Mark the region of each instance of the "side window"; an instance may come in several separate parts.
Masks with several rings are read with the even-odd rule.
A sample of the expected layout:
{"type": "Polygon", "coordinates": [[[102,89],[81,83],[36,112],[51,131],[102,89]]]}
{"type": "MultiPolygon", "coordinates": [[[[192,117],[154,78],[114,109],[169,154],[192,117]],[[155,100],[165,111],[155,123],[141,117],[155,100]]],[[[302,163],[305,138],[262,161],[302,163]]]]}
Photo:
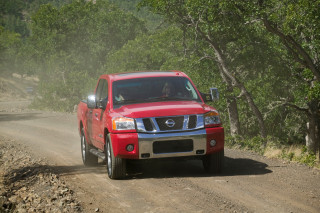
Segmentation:
{"type": "Polygon", "coordinates": [[[104,79],[100,79],[96,90],[96,95],[95,93],[96,97],[96,101],[99,101],[101,96],[102,86],[103,88],[104,79]]]}
{"type": "Polygon", "coordinates": [[[107,99],[108,93],[108,84],[107,80],[103,79],[104,82],[103,85],[101,92],[101,94],[100,98],[103,99],[107,99]]]}
{"type": "Polygon", "coordinates": [[[106,79],[100,79],[96,92],[96,96],[97,104],[98,107],[105,107],[107,102],[108,90],[108,83],[106,79]]]}

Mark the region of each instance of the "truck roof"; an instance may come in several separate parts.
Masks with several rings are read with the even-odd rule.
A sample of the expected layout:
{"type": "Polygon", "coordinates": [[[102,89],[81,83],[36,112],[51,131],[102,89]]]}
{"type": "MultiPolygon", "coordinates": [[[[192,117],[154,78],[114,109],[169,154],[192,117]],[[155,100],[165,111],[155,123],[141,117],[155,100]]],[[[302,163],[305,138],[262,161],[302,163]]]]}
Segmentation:
{"type": "Polygon", "coordinates": [[[178,76],[182,76],[186,77],[186,74],[180,71],[172,70],[168,71],[140,71],[134,72],[118,73],[102,75],[101,78],[108,78],[112,81],[124,80],[129,79],[139,78],[156,77],[163,77],[178,76]]]}

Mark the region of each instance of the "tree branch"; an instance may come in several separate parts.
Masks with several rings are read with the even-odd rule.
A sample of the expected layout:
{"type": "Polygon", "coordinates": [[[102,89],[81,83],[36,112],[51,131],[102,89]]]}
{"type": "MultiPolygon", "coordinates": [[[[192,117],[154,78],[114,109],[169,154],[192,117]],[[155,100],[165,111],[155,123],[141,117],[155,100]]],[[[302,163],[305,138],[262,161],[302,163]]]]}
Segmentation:
{"type": "Polygon", "coordinates": [[[293,108],[297,110],[305,113],[308,114],[309,110],[309,108],[297,106],[296,104],[291,103],[286,100],[282,100],[284,101],[276,101],[271,103],[268,107],[270,110],[264,114],[266,115],[273,111],[274,110],[280,107],[289,107],[293,108]]]}
{"type": "Polygon", "coordinates": [[[296,42],[292,36],[286,35],[284,34],[266,18],[263,18],[263,23],[267,30],[272,33],[278,36],[290,52],[293,54],[296,61],[311,70],[316,78],[317,81],[320,81],[320,72],[317,68],[317,67],[313,62],[311,58],[308,53],[304,50],[302,46],[296,42]],[[303,58],[301,60],[300,56],[301,57],[303,58]]]}

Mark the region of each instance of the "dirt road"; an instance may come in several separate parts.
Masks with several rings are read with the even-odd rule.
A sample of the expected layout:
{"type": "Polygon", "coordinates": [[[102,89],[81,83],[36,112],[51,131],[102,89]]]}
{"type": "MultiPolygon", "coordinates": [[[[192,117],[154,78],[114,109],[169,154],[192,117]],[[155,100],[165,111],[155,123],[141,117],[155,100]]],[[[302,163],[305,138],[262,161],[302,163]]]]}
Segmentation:
{"type": "Polygon", "coordinates": [[[112,180],[108,179],[105,166],[102,162],[96,167],[87,168],[83,166],[80,153],[80,138],[77,131],[76,114],[69,114],[24,110],[25,102],[0,102],[0,131],[0,136],[11,137],[30,148],[36,156],[44,157],[52,163],[52,167],[73,189],[81,203],[84,212],[224,212],[320,212],[320,170],[311,169],[305,166],[292,163],[287,163],[274,159],[269,159],[249,152],[226,149],[226,168],[220,176],[209,176],[204,172],[200,161],[185,161],[181,162],[169,161],[161,161],[138,163],[133,163],[134,170],[130,173],[129,178],[124,180],[112,180]],[[14,112],[7,110],[1,110],[8,107],[15,108],[14,112]]]}

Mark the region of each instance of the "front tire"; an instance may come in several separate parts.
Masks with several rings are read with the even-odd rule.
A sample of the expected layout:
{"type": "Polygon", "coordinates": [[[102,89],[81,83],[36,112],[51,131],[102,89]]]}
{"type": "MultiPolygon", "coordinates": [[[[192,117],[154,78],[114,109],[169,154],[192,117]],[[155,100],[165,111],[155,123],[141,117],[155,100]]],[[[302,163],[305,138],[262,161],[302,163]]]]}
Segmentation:
{"type": "Polygon", "coordinates": [[[92,166],[97,164],[98,162],[98,157],[89,152],[89,145],[87,143],[84,133],[84,129],[82,129],[81,134],[81,147],[82,159],[85,166],[92,166]]]}
{"type": "Polygon", "coordinates": [[[222,172],[224,164],[224,150],[221,150],[221,151],[208,155],[204,156],[202,160],[203,161],[203,165],[206,172],[210,174],[218,174],[222,172]]]}
{"type": "Polygon", "coordinates": [[[114,154],[112,146],[110,141],[107,136],[106,142],[106,146],[105,151],[106,157],[107,169],[108,175],[110,179],[123,179],[126,175],[126,160],[118,157],[115,157],[114,154]]]}

